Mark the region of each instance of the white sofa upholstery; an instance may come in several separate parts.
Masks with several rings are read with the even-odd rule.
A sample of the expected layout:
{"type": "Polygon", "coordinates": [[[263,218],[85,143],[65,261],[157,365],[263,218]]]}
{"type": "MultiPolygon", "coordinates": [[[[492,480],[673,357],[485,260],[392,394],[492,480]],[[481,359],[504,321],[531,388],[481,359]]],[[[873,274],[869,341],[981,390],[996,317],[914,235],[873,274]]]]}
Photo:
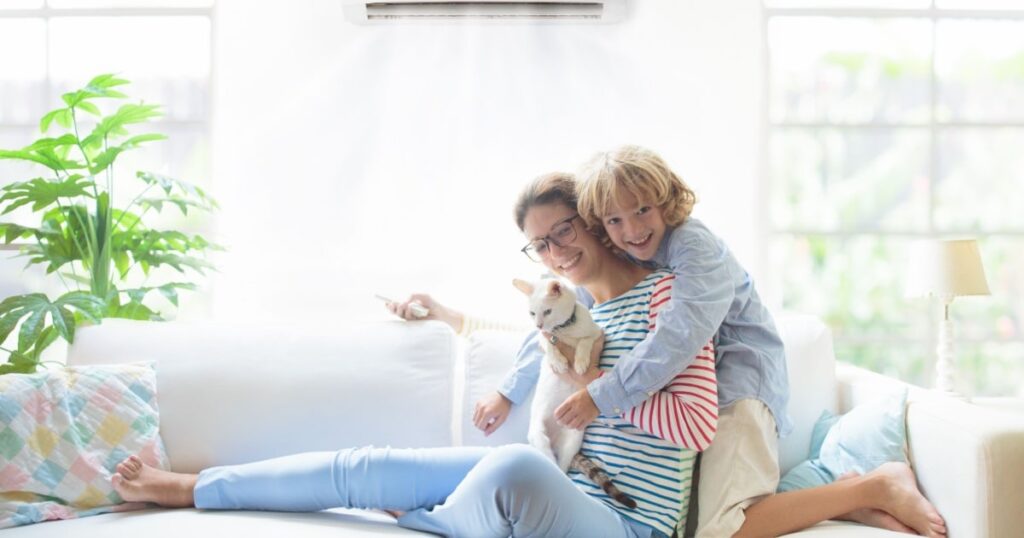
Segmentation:
{"type": "MultiPolygon", "coordinates": [[[[463,343],[443,324],[391,322],[348,326],[253,326],[170,323],[162,324],[108,320],[102,325],[81,330],[67,357],[71,365],[157,360],[161,430],[173,470],[192,473],[208,466],[245,462],[297,452],[373,444],[399,446],[492,445],[525,441],[527,406],[516,407],[507,424],[486,439],[469,422],[474,401],[494,388],[509,366],[524,335],[483,331],[463,343]]],[[[994,414],[961,402],[938,401],[917,390],[908,415],[910,450],[923,488],[946,518],[953,538],[1017,536],[1024,523],[1018,509],[1023,505],[1024,426],[1011,415],[994,414]]],[[[308,514],[154,509],[27,526],[6,531],[5,538],[53,536],[95,537],[246,536],[411,536],[422,534],[398,528],[391,517],[378,512],[340,509],[308,514]]],[[[785,470],[805,458],[811,427],[823,409],[842,411],[872,393],[896,388],[900,382],[842,365],[836,367],[829,330],[814,317],[786,315],[777,319],[787,350],[792,390],[790,413],[796,424],[795,432],[780,444],[780,462],[785,470]]],[[[901,535],[845,523],[827,522],[791,536],[845,538],[901,535]]]]}

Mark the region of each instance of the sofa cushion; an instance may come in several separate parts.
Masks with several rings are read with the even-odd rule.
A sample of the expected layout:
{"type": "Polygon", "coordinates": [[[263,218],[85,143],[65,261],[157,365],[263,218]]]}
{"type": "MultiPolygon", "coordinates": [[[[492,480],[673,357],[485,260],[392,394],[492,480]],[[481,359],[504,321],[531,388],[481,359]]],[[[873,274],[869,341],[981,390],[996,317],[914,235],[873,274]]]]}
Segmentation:
{"type": "Polygon", "coordinates": [[[156,360],[162,434],[173,471],[194,472],[209,466],[247,462],[304,451],[331,450],[349,446],[378,445],[430,447],[451,445],[454,335],[442,322],[392,322],[341,326],[279,325],[248,326],[207,323],[164,323],[106,320],[102,325],[81,329],[69,351],[69,364],[115,363],[156,360]]]}
{"type": "Polygon", "coordinates": [[[42,538],[63,537],[86,538],[222,538],[226,537],[273,538],[288,536],[307,538],[350,538],[432,536],[428,534],[399,527],[393,518],[380,512],[349,509],[334,509],[320,512],[306,513],[244,511],[204,511],[192,509],[167,510],[153,509],[144,511],[102,515],[84,519],[52,522],[11,529],[4,532],[4,538],[42,538]]]}
{"type": "Polygon", "coordinates": [[[465,348],[464,393],[461,404],[461,418],[459,422],[461,430],[461,444],[465,446],[496,446],[514,443],[526,443],[529,420],[529,412],[533,394],[532,390],[522,405],[513,405],[506,422],[489,436],[485,436],[472,422],[476,402],[486,395],[494,392],[514,362],[516,354],[529,332],[522,332],[491,330],[481,330],[471,333],[465,348]]]}
{"type": "Polygon", "coordinates": [[[780,469],[783,474],[807,458],[814,426],[822,411],[836,412],[837,393],[836,388],[835,360],[831,332],[818,317],[809,315],[784,312],[775,317],[777,328],[785,346],[790,392],[788,411],[793,423],[791,434],[779,440],[780,469]]]}

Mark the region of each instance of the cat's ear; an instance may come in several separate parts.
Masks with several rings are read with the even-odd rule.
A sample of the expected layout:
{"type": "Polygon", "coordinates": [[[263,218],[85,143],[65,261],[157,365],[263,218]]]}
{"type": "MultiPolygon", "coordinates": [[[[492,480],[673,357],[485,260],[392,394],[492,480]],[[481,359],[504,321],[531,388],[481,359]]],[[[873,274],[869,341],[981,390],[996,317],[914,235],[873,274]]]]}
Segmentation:
{"type": "Polygon", "coordinates": [[[560,282],[556,280],[553,280],[548,283],[547,291],[547,295],[556,297],[560,295],[563,290],[562,286],[560,282]]]}
{"type": "Polygon", "coordinates": [[[513,285],[518,289],[525,294],[529,296],[533,294],[534,290],[534,286],[530,283],[526,281],[518,279],[513,279],[513,285]]]}

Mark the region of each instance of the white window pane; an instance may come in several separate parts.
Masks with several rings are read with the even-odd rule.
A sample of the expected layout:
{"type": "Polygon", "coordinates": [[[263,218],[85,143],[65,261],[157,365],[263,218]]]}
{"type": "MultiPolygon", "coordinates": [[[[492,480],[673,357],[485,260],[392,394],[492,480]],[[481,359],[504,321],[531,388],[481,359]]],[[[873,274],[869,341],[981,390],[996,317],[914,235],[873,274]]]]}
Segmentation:
{"type": "Polygon", "coordinates": [[[46,60],[46,24],[43,19],[27,18],[0,19],[0,123],[34,123],[47,111],[46,60]]]}
{"type": "Polygon", "coordinates": [[[55,8],[141,8],[166,7],[208,7],[213,5],[214,0],[48,0],[48,6],[55,8]]]}
{"type": "Polygon", "coordinates": [[[847,122],[895,121],[926,122],[929,114],[929,83],[931,22],[921,19],[858,19],[818,17],[775,17],[769,23],[768,30],[770,63],[771,119],[775,121],[814,121],[847,122]]]}
{"type": "Polygon", "coordinates": [[[1024,121],[1024,47],[1024,21],[960,20],[939,21],[937,29],[936,69],[939,80],[939,118],[972,121],[1024,121]]]}
{"type": "Polygon", "coordinates": [[[956,360],[959,376],[968,395],[975,396],[1009,396],[1024,397],[1024,385],[1021,381],[1024,377],[1024,342],[998,342],[976,343],[959,343],[956,352],[956,360]]]}
{"type": "Polygon", "coordinates": [[[835,356],[839,360],[920,386],[932,386],[931,372],[933,367],[934,359],[932,353],[934,346],[930,345],[927,340],[866,342],[835,340],[834,345],[835,356]]]}
{"type": "Polygon", "coordinates": [[[979,10],[983,9],[1002,10],[1024,10],[1024,1],[1020,0],[936,0],[936,6],[941,9],[962,9],[979,10]]]}
{"type": "Polygon", "coordinates": [[[765,6],[772,8],[856,8],[889,9],[929,8],[931,0],[765,0],[765,6]]]}
{"type": "MultiPolygon", "coordinates": [[[[40,165],[19,160],[3,159],[0,163],[0,186],[45,175],[48,170],[40,165]]],[[[0,149],[11,150],[20,149],[30,144],[43,135],[39,134],[38,129],[31,126],[12,126],[0,124],[0,149]]]]}
{"type": "Polygon", "coordinates": [[[946,232],[1018,230],[1024,229],[1024,153],[1024,128],[981,128],[959,129],[946,128],[939,135],[939,174],[936,190],[935,222],[938,229],[946,232]]]}
{"type": "Polygon", "coordinates": [[[15,9],[38,8],[43,6],[43,0],[3,0],[0,4],[0,11],[7,9],[15,9]]]}
{"type": "Polygon", "coordinates": [[[785,309],[808,313],[822,317],[833,330],[837,339],[860,340],[895,338],[927,340],[930,322],[928,302],[904,299],[907,239],[872,236],[841,238],[818,236],[779,236],[772,241],[772,265],[777,274],[783,275],[783,305],[785,309]]]}
{"type": "Polygon", "coordinates": [[[922,129],[826,129],[778,128],[771,131],[771,155],[772,221],[776,228],[829,231],[846,230],[923,230],[927,228],[928,210],[928,132],[922,129]]]}
{"type": "Polygon", "coordinates": [[[78,88],[100,73],[114,73],[134,83],[122,90],[134,99],[162,104],[168,119],[205,120],[208,115],[210,56],[210,22],[208,17],[58,17],[51,20],[51,73],[56,88],[62,92],[78,88]],[[95,50],[104,50],[105,54],[96,54],[95,50]],[[81,43],[90,43],[84,48],[81,43]]]}

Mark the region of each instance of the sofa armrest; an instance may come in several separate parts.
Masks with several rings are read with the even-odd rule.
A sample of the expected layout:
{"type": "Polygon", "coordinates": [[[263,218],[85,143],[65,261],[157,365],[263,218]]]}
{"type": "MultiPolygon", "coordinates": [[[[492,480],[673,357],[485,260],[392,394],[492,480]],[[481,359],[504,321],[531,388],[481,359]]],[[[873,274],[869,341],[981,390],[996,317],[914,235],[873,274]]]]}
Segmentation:
{"type": "Polygon", "coordinates": [[[951,538],[984,537],[999,538],[1018,536],[1024,525],[1024,479],[1024,415],[1007,410],[994,408],[944,396],[922,388],[911,386],[894,379],[844,364],[837,367],[840,409],[848,409],[869,395],[883,393],[903,387],[909,387],[907,418],[909,456],[922,491],[945,518],[951,538]]]}
{"type": "Polygon", "coordinates": [[[958,400],[936,396],[911,402],[908,409],[908,439],[911,456],[921,489],[946,518],[949,534],[952,538],[980,536],[995,538],[1019,536],[1024,524],[1024,479],[1024,417],[958,400]]]}

